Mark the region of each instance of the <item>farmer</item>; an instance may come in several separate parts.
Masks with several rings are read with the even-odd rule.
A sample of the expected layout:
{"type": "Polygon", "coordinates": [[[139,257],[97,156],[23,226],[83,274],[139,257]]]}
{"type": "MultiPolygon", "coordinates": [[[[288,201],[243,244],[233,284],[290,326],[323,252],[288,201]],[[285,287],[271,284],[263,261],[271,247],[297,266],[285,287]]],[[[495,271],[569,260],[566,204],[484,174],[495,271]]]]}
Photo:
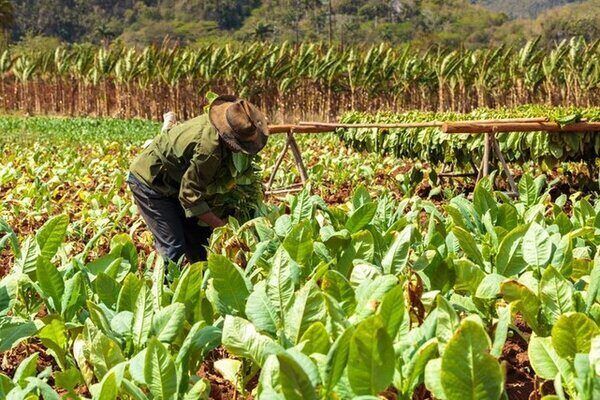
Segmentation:
{"type": "Polygon", "coordinates": [[[268,131],[266,118],[261,111],[249,102],[233,96],[220,96],[213,101],[207,114],[194,118],[158,135],[152,142],[132,163],[127,180],[140,213],[154,237],[156,248],[163,258],[178,262],[184,254],[190,262],[206,260],[206,247],[213,229],[226,223],[211,210],[210,198],[205,191],[210,184],[217,183],[222,169],[227,168],[224,161],[230,152],[240,152],[251,155],[257,154],[266,144],[268,131]]]}

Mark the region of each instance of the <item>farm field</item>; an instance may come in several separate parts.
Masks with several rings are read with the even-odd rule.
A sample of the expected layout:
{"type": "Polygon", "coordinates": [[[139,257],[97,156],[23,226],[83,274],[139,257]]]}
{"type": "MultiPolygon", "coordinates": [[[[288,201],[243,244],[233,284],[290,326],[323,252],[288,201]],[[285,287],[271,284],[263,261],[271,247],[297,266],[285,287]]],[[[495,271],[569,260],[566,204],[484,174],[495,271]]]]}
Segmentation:
{"type": "MultiPolygon", "coordinates": [[[[596,159],[600,143],[591,133],[557,137],[540,133],[498,138],[518,178],[519,198],[504,196],[502,179],[438,181],[436,172],[445,161],[462,170],[481,155],[481,139],[449,137],[431,129],[393,130],[379,135],[369,128],[299,138],[312,184],[309,189],[285,198],[264,198],[252,216],[245,212],[212,235],[209,261],[182,268],[164,263],[153,253],[151,238],[136,213],[125,183],[127,167],[144,142],[159,132],[160,124],[142,120],[0,116],[0,197],[0,398],[172,399],[176,398],[359,399],[594,399],[600,397],[600,259],[597,254],[600,224],[596,159]]],[[[467,116],[449,113],[371,114],[347,113],[342,122],[390,122],[544,116],[561,123],[600,119],[598,108],[557,108],[528,106],[498,111],[480,109],[467,116]]],[[[284,140],[274,136],[256,162],[256,180],[265,182],[284,140]]],[[[283,187],[300,180],[292,162],[287,158],[274,185],[283,187]]],[[[257,193],[252,185],[233,181],[240,203],[257,193]]]]}
{"type": "Polygon", "coordinates": [[[278,44],[256,43],[246,46],[214,45],[186,48],[167,41],[160,46],[128,47],[118,43],[108,46],[64,46],[33,51],[13,47],[0,53],[0,107],[4,110],[41,114],[114,116],[159,119],[165,110],[173,110],[184,120],[197,114],[200,93],[212,90],[218,93],[235,93],[250,100],[268,113],[272,120],[280,122],[300,118],[334,119],[348,110],[362,110],[370,112],[408,110],[468,112],[477,108],[514,107],[530,103],[587,107],[597,105],[600,99],[600,44],[596,41],[574,38],[545,48],[537,38],[519,46],[501,46],[476,49],[431,47],[425,50],[406,45],[400,46],[380,45],[334,48],[314,43],[293,44],[286,42],[278,44]]]}

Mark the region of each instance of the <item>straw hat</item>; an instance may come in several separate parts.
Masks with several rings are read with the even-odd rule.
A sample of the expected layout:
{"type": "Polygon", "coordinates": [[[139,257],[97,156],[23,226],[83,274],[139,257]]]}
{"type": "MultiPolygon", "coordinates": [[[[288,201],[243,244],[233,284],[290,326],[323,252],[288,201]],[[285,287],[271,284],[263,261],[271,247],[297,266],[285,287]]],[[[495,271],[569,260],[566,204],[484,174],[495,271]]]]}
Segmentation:
{"type": "Polygon", "coordinates": [[[240,99],[235,96],[226,95],[217,97],[212,103],[209,110],[209,119],[211,123],[216,129],[221,137],[234,151],[238,151],[247,154],[256,154],[266,145],[268,137],[268,131],[267,120],[263,113],[255,106],[246,100],[240,99]]]}

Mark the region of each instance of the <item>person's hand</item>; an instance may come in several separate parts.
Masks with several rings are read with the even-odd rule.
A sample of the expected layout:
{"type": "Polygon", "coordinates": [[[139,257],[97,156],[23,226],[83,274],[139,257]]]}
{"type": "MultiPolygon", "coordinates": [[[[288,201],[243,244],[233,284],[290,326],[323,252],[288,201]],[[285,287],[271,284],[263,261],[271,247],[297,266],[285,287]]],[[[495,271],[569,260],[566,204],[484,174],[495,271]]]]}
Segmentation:
{"type": "Polygon", "coordinates": [[[224,226],[226,223],[218,217],[213,213],[209,212],[199,216],[199,219],[203,222],[210,226],[211,228],[216,229],[216,228],[224,226]]]}

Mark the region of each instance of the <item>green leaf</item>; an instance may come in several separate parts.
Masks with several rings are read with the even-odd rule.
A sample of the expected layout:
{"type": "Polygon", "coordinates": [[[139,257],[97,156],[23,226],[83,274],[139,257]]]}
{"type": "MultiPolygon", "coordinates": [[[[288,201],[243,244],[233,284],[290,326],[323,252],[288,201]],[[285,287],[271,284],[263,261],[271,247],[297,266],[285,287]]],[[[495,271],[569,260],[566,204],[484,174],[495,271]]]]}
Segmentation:
{"type": "Polygon", "coordinates": [[[461,248],[464,252],[466,256],[480,266],[484,268],[484,261],[483,256],[473,237],[473,235],[462,228],[456,226],[451,229],[458,241],[461,248]]]}
{"type": "Polygon", "coordinates": [[[280,323],[285,324],[285,317],[284,313],[291,301],[294,293],[294,282],[292,268],[292,261],[286,251],[281,246],[274,257],[272,268],[267,278],[266,290],[267,296],[279,316],[280,323]]]}
{"type": "Polygon", "coordinates": [[[540,301],[531,290],[524,285],[514,280],[513,280],[502,283],[501,288],[501,292],[505,300],[510,303],[512,308],[520,312],[527,323],[536,333],[544,333],[543,327],[539,320],[539,316],[541,305],[540,301]]]}
{"type": "Polygon", "coordinates": [[[313,235],[311,223],[307,220],[303,220],[292,228],[283,241],[283,246],[292,259],[302,265],[308,265],[313,252],[313,235]]]}
{"type": "Polygon", "coordinates": [[[227,315],[223,324],[222,342],[226,349],[232,354],[241,357],[250,358],[259,365],[263,365],[266,360],[269,356],[283,351],[283,348],[270,338],[257,332],[255,327],[247,321],[238,317],[227,315]]]}
{"type": "Polygon", "coordinates": [[[250,293],[251,287],[250,282],[246,279],[243,271],[224,256],[215,254],[211,254],[209,258],[208,265],[211,275],[212,285],[216,292],[213,300],[215,307],[221,315],[235,315],[244,316],[246,301],[250,293]]]}
{"type": "Polygon", "coordinates": [[[111,308],[115,305],[118,300],[120,289],[120,284],[114,279],[108,275],[101,271],[97,276],[93,283],[95,291],[99,298],[102,303],[111,308]]]}
{"type": "Polygon", "coordinates": [[[310,325],[303,334],[298,342],[303,344],[302,351],[305,354],[309,356],[316,353],[323,354],[327,354],[331,346],[330,338],[325,326],[322,322],[318,321],[310,325]]]}
{"type": "Polygon", "coordinates": [[[48,220],[40,229],[36,235],[36,241],[40,251],[40,256],[49,262],[55,254],[62,243],[64,241],[69,220],[68,216],[63,214],[64,215],[59,215],[48,220]]]}
{"type": "Polygon", "coordinates": [[[132,331],[133,343],[135,348],[139,350],[144,347],[149,335],[152,323],[153,308],[150,290],[145,283],[141,287],[133,310],[132,331]]]}
{"type": "Polygon", "coordinates": [[[328,353],[325,365],[323,384],[327,392],[330,393],[342,377],[344,371],[345,371],[349,355],[350,342],[353,336],[355,330],[354,326],[350,326],[335,340],[328,353]]]}
{"type": "Polygon", "coordinates": [[[117,312],[126,311],[134,311],[136,302],[140,292],[143,282],[134,274],[130,272],[125,278],[118,296],[117,303],[117,312]]]}
{"type": "Polygon", "coordinates": [[[164,345],[158,340],[154,338],[149,341],[144,364],[144,378],[150,392],[155,400],[160,400],[173,399],[177,392],[177,375],[175,365],[170,355],[164,345]]]}
{"type": "Polygon", "coordinates": [[[403,321],[405,314],[405,310],[404,289],[402,285],[398,285],[393,288],[384,295],[378,312],[384,324],[390,338],[394,339],[396,336],[403,321]]]}
{"type": "Polygon", "coordinates": [[[324,321],[326,315],[326,311],[323,297],[321,292],[313,281],[308,281],[294,296],[293,301],[286,313],[285,322],[285,332],[288,338],[292,343],[296,344],[301,336],[312,323],[320,321],[324,321]]]}
{"type": "Polygon", "coordinates": [[[98,333],[91,344],[90,353],[90,361],[94,369],[94,373],[98,379],[102,379],[108,372],[111,369],[120,363],[126,361],[119,345],[113,340],[107,336],[101,333],[98,333]]]}
{"type": "Polygon", "coordinates": [[[195,313],[201,298],[200,293],[201,293],[203,278],[203,263],[196,263],[188,266],[184,271],[179,280],[172,299],[172,303],[183,303],[186,307],[186,316],[189,321],[195,321],[195,313]]]}
{"type": "Polygon", "coordinates": [[[497,360],[488,353],[490,342],[488,337],[482,326],[472,320],[464,320],[459,329],[448,343],[442,356],[441,371],[441,382],[445,396],[449,400],[486,400],[499,399],[502,393],[504,384],[502,370],[497,360]]]}
{"type": "Polygon", "coordinates": [[[369,202],[364,204],[354,211],[350,216],[346,222],[345,227],[351,234],[355,233],[359,231],[369,224],[372,220],[377,210],[377,204],[369,202]]]}
{"type": "Polygon", "coordinates": [[[62,276],[55,266],[50,263],[47,259],[40,257],[38,260],[36,267],[36,274],[39,285],[43,292],[45,297],[49,300],[51,307],[55,310],[60,313],[62,304],[61,303],[62,296],[65,290],[64,280],[63,280],[62,276]]]}
{"type": "Polygon", "coordinates": [[[83,272],[77,272],[73,277],[65,282],[65,287],[61,302],[61,307],[65,321],[71,321],[75,315],[81,311],[85,305],[86,292],[83,280],[83,272]]]}
{"type": "Polygon", "coordinates": [[[356,300],[357,306],[354,314],[351,319],[354,321],[360,321],[376,313],[386,293],[398,285],[398,280],[395,276],[389,275],[379,276],[372,280],[366,280],[357,287],[356,292],[356,300]]]}
{"type": "Polygon", "coordinates": [[[504,306],[497,309],[498,321],[495,328],[493,345],[490,353],[495,357],[499,358],[502,354],[503,348],[507,338],[509,325],[511,322],[511,312],[509,307],[504,306]]]}
{"type": "Polygon", "coordinates": [[[174,303],[158,311],[154,316],[152,322],[152,327],[151,331],[153,336],[154,336],[160,341],[164,343],[170,343],[174,341],[180,333],[183,327],[185,319],[185,306],[180,303],[174,303]]]}
{"type": "Polygon", "coordinates": [[[39,357],[39,353],[35,352],[27,357],[19,363],[13,377],[13,381],[20,386],[26,386],[26,379],[36,375],[37,362],[39,357]]]}
{"type": "Polygon", "coordinates": [[[475,209],[480,216],[484,215],[489,211],[493,219],[495,219],[498,212],[498,206],[496,201],[490,192],[486,189],[483,181],[479,181],[475,187],[473,195],[473,205],[475,209]]]}
{"type": "Polygon", "coordinates": [[[81,372],[75,367],[71,367],[64,371],[55,371],[54,374],[55,382],[57,386],[64,389],[68,391],[72,391],[79,385],[85,384],[81,372]]]}
{"type": "Polygon", "coordinates": [[[384,390],[391,382],[393,377],[395,361],[393,345],[380,316],[373,316],[358,324],[350,341],[347,371],[350,386],[357,395],[375,395],[384,390]]]}
{"type": "Polygon", "coordinates": [[[536,335],[532,335],[528,348],[528,355],[532,366],[537,375],[543,379],[552,380],[560,373],[564,380],[572,374],[572,369],[570,363],[566,360],[560,357],[556,352],[552,344],[552,341],[550,337],[539,337],[536,335]]]}
{"type": "Polygon", "coordinates": [[[455,290],[461,292],[466,291],[472,294],[475,294],[479,285],[486,275],[480,267],[468,259],[459,259],[454,262],[454,265],[456,274],[455,287],[454,285],[455,290]]]}
{"type": "Polygon", "coordinates": [[[98,394],[92,398],[95,400],[113,400],[117,399],[118,392],[117,379],[115,372],[112,371],[106,375],[99,384],[98,394]]]}
{"type": "Polygon", "coordinates": [[[537,198],[538,194],[537,188],[533,179],[530,174],[524,174],[519,182],[518,186],[519,196],[520,200],[528,206],[532,206],[537,202],[537,198]]]}
{"type": "Polygon", "coordinates": [[[293,357],[285,353],[280,353],[271,356],[267,359],[261,372],[259,383],[258,394],[258,398],[278,398],[278,395],[287,400],[301,400],[305,399],[312,400],[317,400],[317,395],[315,389],[306,372],[296,361],[293,357]]]}
{"type": "Polygon", "coordinates": [[[274,334],[277,332],[277,327],[280,323],[280,317],[267,295],[266,288],[266,282],[263,280],[255,284],[253,292],[248,297],[245,308],[245,313],[251,322],[256,326],[258,330],[274,334]]]}
{"type": "Polygon", "coordinates": [[[552,243],[549,238],[549,236],[545,229],[540,225],[534,221],[530,226],[523,238],[522,250],[523,252],[523,259],[530,265],[538,267],[543,267],[550,261],[552,254],[552,243]]]}
{"type": "Polygon", "coordinates": [[[87,307],[86,307],[89,313],[89,317],[93,324],[105,334],[109,334],[111,330],[110,325],[109,318],[104,309],[98,305],[88,300],[86,303],[87,307]]]}
{"type": "Polygon", "coordinates": [[[586,312],[589,312],[592,306],[595,302],[600,292],[600,254],[597,254],[594,260],[593,268],[590,274],[589,284],[586,297],[586,312]]]}
{"type": "Polygon", "coordinates": [[[220,359],[214,362],[214,369],[226,380],[232,383],[234,387],[238,387],[242,365],[242,361],[228,358],[223,358],[225,359],[220,359]]]}
{"type": "Polygon", "coordinates": [[[558,355],[563,358],[568,358],[572,359],[578,353],[587,353],[590,351],[591,341],[594,337],[600,334],[600,330],[595,322],[582,313],[570,313],[560,315],[552,329],[552,344],[558,355]]]}
{"type": "Polygon", "coordinates": [[[327,271],[322,279],[321,287],[323,291],[331,296],[338,301],[343,308],[345,313],[349,316],[354,311],[356,304],[354,291],[350,283],[342,274],[334,270],[327,271]]]}
{"type": "Polygon", "coordinates": [[[14,270],[20,273],[29,274],[36,270],[36,266],[37,260],[39,256],[39,252],[38,247],[34,241],[32,237],[29,237],[22,243],[20,251],[20,255],[15,262],[14,270]]]}
{"type": "Polygon", "coordinates": [[[504,276],[496,274],[487,274],[479,284],[476,291],[475,297],[488,300],[497,298],[500,293],[500,287],[502,282],[506,280],[504,276]]]}
{"type": "Polygon", "coordinates": [[[501,242],[497,251],[496,260],[496,270],[498,274],[508,277],[519,274],[527,265],[523,258],[521,245],[523,237],[528,229],[529,225],[522,225],[515,228],[505,235],[501,242]]]}
{"type": "Polygon", "coordinates": [[[540,282],[540,298],[543,310],[550,323],[554,324],[560,315],[571,311],[575,311],[575,306],[573,300],[573,292],[571,283],[566,279],[555,269],[549,265],[543,272],[540,282]]]}
{"type": "Polygon", "coordinates": [[[436,399],[445,400],[446,398],[442,385],[441,380],[441,372],[442,358],[437,358],[429,361],[426,366],[425,371],[425,385],[428,390],[433,394],[436,399]]]}
{"type": "Polygon", "coordinates": [[[182,400],[209,400],[210,398],[211,386],[210,382],[206,379],[199,379],[184,395],[182,400]]]}
{"type": "Polygon", "coordinates": [[[306,188],[296,196],[295,201],[292,207],[292,219],[293,223],[297,224],[302,220],[307,220],[311,219],[313,211],[313,204],[310,198],[309,190],[306,188]]]}
{"type": "Polygon", "coordinates": [[[399,233],[395,235],[395,238],[385,255],[381,263],[384,273],[389,274],[397,274],[401,273],[407,264],[409,256],[409,251],[414,228],[412,226],[408,226],[399,233]]]}
{"type": "MultiPolygon", "coordinates": [[[[144,393],[139,387],[129,380],[127,379],[123,379],[122,382],[122,387],[123,391],[129,395],[130,395],[133,400],[148,400],[147,396],[144,393]]],[[[198,400],[198,397],[193,398],[198,400]]]]}
{"type": "Polygon", "coordinates": [[[58,364],[61,368],[66,368],[67,336],[67,330],[65,324],[60,317],[51,315],[44,319],[46,325],[38,332],[37,336],[41,341],[50,351],[54,353],[54,356],[58,364]]]}
{"type": "Polygon", "coordinates": [[[438,356],[438,345],[437,340],[433,338],[422,344],[411,358],[409,362],[405,367],[405,369],[406,379],[404,382],[402,392],[408,394],[413,393],[415,388],[422,382],[422,377],[424,374],[428,362],[438,356]]]}
{"type": "Polygon", "coordinates": [[[438,345],[440,353],[441,353],[458,328],[460,323],[458,315],[450,303],[442,296],[438,294],[437,301],[437,321],[435,334],[438,339],[438,345]]]}

